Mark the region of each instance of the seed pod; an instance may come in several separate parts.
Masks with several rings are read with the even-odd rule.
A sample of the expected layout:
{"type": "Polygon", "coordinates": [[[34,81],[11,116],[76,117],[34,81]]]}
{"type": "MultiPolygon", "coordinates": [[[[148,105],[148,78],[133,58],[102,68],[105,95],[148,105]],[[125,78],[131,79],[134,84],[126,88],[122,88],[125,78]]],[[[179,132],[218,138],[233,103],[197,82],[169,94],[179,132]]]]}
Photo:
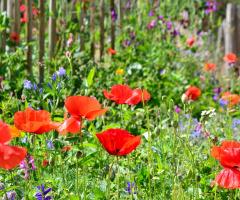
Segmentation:
{"type": "Polygon", "coordinates": [[[178,128],[178,121],[175,120],[171,122],[172,125],[175,129],[178,128]]]}
{"type": "Polygon", "coordinates": [[[163,95],[162,98],[163,101],[165,102],[167,98],[167,96],[165,95],[163,95]]]}
{"type": "Polygon", "coordinates": [[[110,175],[110,180],[113,181],[114,181],[114,180],[116,176],[115,172],[114,171],[113,169],[110,175]]]}
{"type": "Polygon", "coordinates": [[[196,178],[197,182],[200,182],[201,178],[200,174],[197,174],[196,178]]]}
{"type": "Polygon", "coordinates": [[[183,104],[186,104],[188,102],[188,98],[184,93],[181,98],[183,104]]]}
{"type": "Polygon", "coordinates": [[[5,189],[5,185],[2,183],[0,183],[0,191],[5,189]]]}
{"type": "Polygon", "coordinates": [[[161,131],[159,127],[155,127],[154,132],[155,135],[158,136],[160,135],[161,131]]]}
{"type": "Polygon", "coordinates": [[[231,109],[228,113],[232,114],[236,112],[238,111],[236,109],[231,109]]]}
{"type": "Polygon", "coordinates": [[[54,157],[50,157],[49,164],[52,168],[53,167],[55,166],[55,161],[54,157]]]}
{"type": "Polygon", "coordinates": [[[81,151],[77,151],[76,156],[77,160],[78,159],[82,156],[82,152],[81,151]]]}
{"type": "Polygon", "coordinates": [[[144,117],[143,113],[139,112],[136,113],[136,118],[141,119],[145,118],[144,117]]]}

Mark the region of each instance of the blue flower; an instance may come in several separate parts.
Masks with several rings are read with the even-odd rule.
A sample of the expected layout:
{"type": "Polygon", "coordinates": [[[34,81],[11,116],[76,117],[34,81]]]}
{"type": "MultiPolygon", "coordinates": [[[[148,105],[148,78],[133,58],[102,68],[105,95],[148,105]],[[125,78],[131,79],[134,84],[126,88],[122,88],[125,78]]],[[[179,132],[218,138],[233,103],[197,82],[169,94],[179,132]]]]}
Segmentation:
{"type": "Polygon", "coordinates": [[[66,75],[66,70],[62,67],[60,67],[59,70],[59,76],[62,77],[62,76],[66,75]]]}
{"type": "Polygon", "coordinates": [[[53,142],[51,141],[46,140],[48,149],[51,150],[53,150],[54,149],[53,142]]]}
{"type": "Polygon", "coordinates": [[[240,124],[240,120],[236,118],[235,117],[232,121],[232,128],[236,128],[238,124],[239,125],[240,124]]]}
{"type": "Polygon", "coordinates": [[[222,99],[219,99],[219,102],[220,106],[224,107],[223,108],[228,104],[228,100],[223,101],[225,100],[222,99]]]}
{"type": "Polygon", "coordinates": [[[24,84],[24,88],[27,89],[31,89],[32,86],[31,81],[25,80],[24,84]]]}
{"type": "Polygon", "coordinates": [[[42,88],[40,88],[39,91],[40,94],[42,94],[42,88]]]}
{"type": "Polygon", "coordinates": [[[194,137],[199,137],[200,135],[200,131],[193,131],[191,137],[196,138],[194,137]]]}
{"type": "Polygon", "coordinates": [[[52,88],[52,85],[49,83],[46,84],[50,87],[49,88],[53,89],[52,88]]]}
{"type": "Polygon", "coordinates": [[[44,191],[44,186],[45,185],[41,184],[41,189],[40,186],[37,186],[37,187],[40,191],[42,188],[42,193],[40,192],[35,195],[36,199],[41,200],[47,200],[52,199],[52,196],[49,196],[45,197],[52,189],[53,188],[49,188],[45,190],[44,191]],[[42,196],[43,194],[43,198],[42,196]]]}
{"type": "Polygon", "coordinates": [[[35,83],[33,87],[34,91],[35,91],[37,86],[36,85],[35,83]]]}
{"type": "Polygon", "coordinates": [[[131,183],[127,182],[127,188],[125,188],[125,192],[126,190],[129,194],[129,196],[132,192],[131,189],[134,189],[134,194],[138,194],[137,188],[138,190],[138,188],[133,186],[136,185],[134,183],[130,184],[131,183]]]}
{"type": "Polygon", "coordinates": [[[53,81],[56,81],[57,76],[54,72],[53,75],[53,81]]]}

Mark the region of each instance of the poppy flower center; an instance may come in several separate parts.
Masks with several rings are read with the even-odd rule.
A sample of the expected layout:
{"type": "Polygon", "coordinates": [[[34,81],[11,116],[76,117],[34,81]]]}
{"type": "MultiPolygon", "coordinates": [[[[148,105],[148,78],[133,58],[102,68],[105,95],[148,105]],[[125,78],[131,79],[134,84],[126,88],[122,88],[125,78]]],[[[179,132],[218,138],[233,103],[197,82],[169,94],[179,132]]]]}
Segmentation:
{"type": "Polygon", "coordinates": [[[117,154],[120,150],[118,149],[116,149],[117,154]]]}
{"type": "Polygon", "coordinates": [[[232,167],[235,168],[239,168],[239,166],[235,165],[237,166],[232,167]]]}

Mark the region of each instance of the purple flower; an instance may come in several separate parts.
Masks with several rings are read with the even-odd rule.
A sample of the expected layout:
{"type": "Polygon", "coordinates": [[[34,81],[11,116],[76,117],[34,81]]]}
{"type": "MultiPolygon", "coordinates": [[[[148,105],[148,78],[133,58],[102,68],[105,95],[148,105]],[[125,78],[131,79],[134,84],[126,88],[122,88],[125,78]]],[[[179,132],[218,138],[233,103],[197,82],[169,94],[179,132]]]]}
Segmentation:
{"type": "Polygon", "coordinates": [[[196,129],[196,131],[200,131],[202,127],[201,125],[198,125],[196,129]]]}
{"type": "Polygon", "coordinates": [[[128,2],[127,4],[127,8],[131,8],[131,2],[128,2]]]}
{"type": "Polygon", "coordinates": [[[24,88],[27,89],[31,89],[32,86],[31,81],[25,80],[24,84],[24,88]]]}
{"type": "Polygon", "coordinates": [[[134,194],[138,194],[137,188],[138,190],[138,188],[133,186],[136,184],[132,183],[132,184],[128,182],[127,183],[127,188],[125,188],[125,192],[126,190],[129,194],[130,196],[132,192],[131,190],[134,189],[134,194]]]}
{"type": "Polygon", "coordinates": [[[221,99],[219,99],[219,103],[222,108],[226,108],[224,107],[228,104],[228,100],[223,101],[225,100],[221,99]]]}
{"type": "Polygon", "coordinates": [[[210,14],[212,11],[216,11],[217,7],[217,2],[215,1],[216,2],[211,1],[207,1],[209,2],[206,2],[206,6],[208,7],[205,11],[206,14],[210,14]]]}
{"type": "Polygon", "coordinates": [[[154,28],[157,24],[157,21],[155,20],[153,20],[149,23],[148,28],[150,29],[154,28]]]}
{"type": "Polygon", "coordinates": [[[161,20],[163,19],[163,16],[162,15],[158,15],[158,19],[161,20]]]}
{"type": "Polygon", "coordinates": [[[175,105],[174,108],[177,114],[180,113],[181,109],[177,107],[179,106],[175,105]]]}
{"type": "Polygon", "coordinates": [[[57,76],[56,73],[53,73],[53,81],[56,81],[57,76]]]}
{"type": "Polygon", "coordinates": [[[49,88],[53,89],[52,88],[52,85],[49,83],[46,84],[50,87],[49,88]]]}
{"type": "Polygon", "coordinates": [[[32,166],[32,168],[30,169],[37,170],[36,166],[35,165],[33,156],[30,156],[30,161],[29,162],[32,166]]]}
{"type": "Polygon", "coordinates": [[[215,101],[217,100],[223,90],[223,87],[217,87],[219,88],[214,88],[214,90],[213,90],[215,94],[213,98],[215,101]]]}
{"type": "Polygon", "coordinates": [[[240,120],[236,118],[235,117],[232,121],[232,128],[236,128],[238,124],[239,125],[240,124],[240,120]]]}
{"type": "Polygon", "coordinates": [[[180,31],[176,30],[175,28],[172,32],[169,33],[175,37],[180,34],[180,31]]]}
{"type": "Polygon", "coordinates": [[[40,88],[39,91],[40,94],[42,94],[42,88],[40,88]]]}
{"type": "Polygon", "coordinates": [[[155,13],[155,11],[150,11],[148,14],[148,16],[153,16],[155,13]]]}
{"type": "Polygon", "coordinates": [[[52,189],[53,188],[49,188],[45,190],[44,191],[44,186],[42,183],[40,188],[40,186],[37,186],[37,188],[41,191],[42,189],[42,193],[40,192],[35,195],[36,199],[41,200],[47,200],[52,199],[52,196],[47,196],[46,198],[46,196],[52,189]]]}
{"type": "Polygon", "coordinates": [[[118,15],[116,13],[114,9],[112,9],[111,12],[111,18],[114,20],[116,20],[118,15]]]}
{"type": "Polygon", "coordinates": [[[61,77],[65,75],[66,75],[66,70],[62,67],[60,67],[59,70],[59,77],[61,77]]]}
{"type": "Polygon", "coordinates": [[[48,149],[51,150],[53,150],[54,149],[53,142],[51,141],[46,140],[48,149]]]}
{"type": "Polygon", "coordinates": [[[193,130],[191,137],[196,138],[194,137],[199,137],[200,135],[200,131],[196,131],[194,132],[193,130]]]}
{"type": "Polygon", "coordinates": [[[33,86],[34,91],[36,91],[36,87],[37,87],[35,83],[33,86]]]}
{"type": "Polygon", "coordinates": [[[167,30],[171,30],[172,28],[172,23],[169,19],[166,24],[167,30]]]}

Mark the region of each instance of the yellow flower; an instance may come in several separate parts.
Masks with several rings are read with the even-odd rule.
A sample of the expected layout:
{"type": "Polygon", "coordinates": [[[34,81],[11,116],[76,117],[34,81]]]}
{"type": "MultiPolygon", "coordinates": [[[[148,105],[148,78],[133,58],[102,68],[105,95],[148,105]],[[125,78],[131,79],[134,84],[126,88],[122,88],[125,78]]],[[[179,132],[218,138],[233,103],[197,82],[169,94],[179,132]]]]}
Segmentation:
{"type": "Polygon", "coordinates": [[[116,75],[117,75],[123,74],[123,69],[120,69],[116,70],[116,75]]]}
{"type": "Polygon", "coordinates": [[[18,137],[22,136],[21,135],[21,131],[14,126],[16,125],[12,125],[10,128],[11,133],[13,138],[18,137]]]}

